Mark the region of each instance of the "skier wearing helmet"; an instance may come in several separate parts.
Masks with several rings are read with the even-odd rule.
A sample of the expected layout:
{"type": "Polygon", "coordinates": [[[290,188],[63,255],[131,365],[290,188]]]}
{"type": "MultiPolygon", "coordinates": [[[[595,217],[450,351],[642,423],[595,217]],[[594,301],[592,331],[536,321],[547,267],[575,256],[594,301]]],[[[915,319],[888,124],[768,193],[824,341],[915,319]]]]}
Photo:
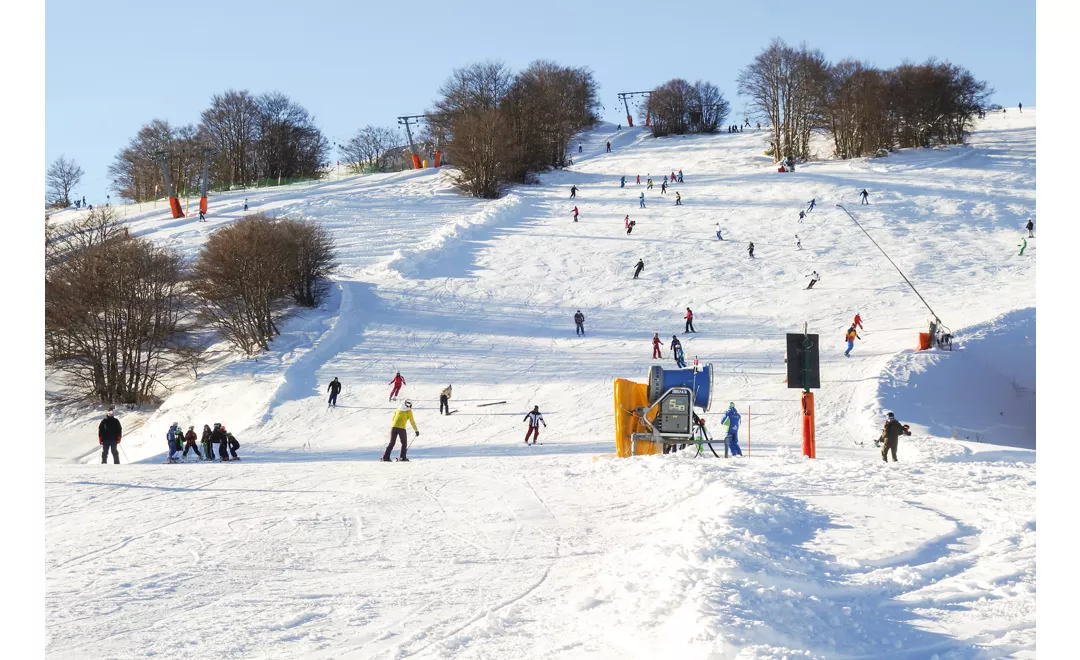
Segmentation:
{"type": "Polygon", "coordinates": [[[227,436],[224,428],[221,423],[214,423],[212,432],[210,438],[211,445],[217,444],[219,448],[220,461],[228,461],[227,436]]]}
{"type": "Polygon", "coordinates": [[[398,370],[393,379],[388,383],[394,386],[393,387],[388,400],[395,400],[402,386],[406,383],[398,370]]]}
{"type": "Polygon", "coordinates": [[[737,437],[741,416],[737,411],[733,402],[729,402],[729,407],[722,418],[721,423],[727,426],[727,431],[726,438],[731,456],[741,456],[742,452],[739,446],[737,437]]]}
{"type": "Polygon", "coordinates": [[[407,439],[406,424],[411,423],[417,437],[419,433],[412,410],[413,404],[411,400],[405,399],[393,416],[390,435],[390,441],[382,457],[382,462],[389,462],[391,453],[396,443],[400,438],[401,446],[399,461],[408,462],[407,453],[407,439]]]}

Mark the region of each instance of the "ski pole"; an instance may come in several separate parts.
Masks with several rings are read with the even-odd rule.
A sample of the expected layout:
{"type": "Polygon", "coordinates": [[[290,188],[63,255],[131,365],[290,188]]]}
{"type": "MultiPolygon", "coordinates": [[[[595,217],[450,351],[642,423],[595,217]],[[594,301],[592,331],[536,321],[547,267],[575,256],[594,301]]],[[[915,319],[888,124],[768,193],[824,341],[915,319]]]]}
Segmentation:
{"type": "Polygon", "coordinates": [[[127,458],[126,453],[123,449],[121,444],[118,444],[118,448],[119,446],[121,452],[124,456],[125,463],[130,463],[129,459],[127,458]]]}

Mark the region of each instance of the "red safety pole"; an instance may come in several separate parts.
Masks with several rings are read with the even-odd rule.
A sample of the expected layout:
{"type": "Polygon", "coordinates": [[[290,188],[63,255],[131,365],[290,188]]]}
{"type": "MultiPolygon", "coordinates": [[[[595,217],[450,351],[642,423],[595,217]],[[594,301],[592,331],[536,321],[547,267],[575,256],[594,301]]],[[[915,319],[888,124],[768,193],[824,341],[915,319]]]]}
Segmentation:
{"type": "Polygon", "coordinates": [[[802,395],[802,417],[803,455],[812,459],[816,457],[815,427],[814,420],[815,415],[814,410],[814,396],[812,392],[804,392],[802,395]]]}

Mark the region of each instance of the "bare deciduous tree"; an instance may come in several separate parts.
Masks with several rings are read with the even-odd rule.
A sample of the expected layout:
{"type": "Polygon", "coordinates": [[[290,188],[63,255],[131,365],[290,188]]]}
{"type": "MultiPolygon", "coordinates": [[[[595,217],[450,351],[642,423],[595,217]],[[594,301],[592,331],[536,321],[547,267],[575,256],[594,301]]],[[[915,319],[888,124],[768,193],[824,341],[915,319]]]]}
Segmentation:
{"type": "Polygon", "coordinates": [[[652,90],[643,112],[649,116],[653,136],[658,137],[671,134],[704,133],[716,132],[719,124],[729,115],[730,105],[716,86],[704,81],[698,81],[693,84],[677,77],[652,90]]]}
{"type": "Polygon", "coordinates": [[[70,198],[73,189],[81,180],[84,174],[83,170],[76,162],[61,155],[51,164],[46,173],[46,180],[49,193],[49,202],[59,207],[65,207],[71,204],[70,198]]]}
{"type": "Polygon", "coordinates": [[[390,151],[401,144],[402,140],[399,133],[391,128],[368,125],[361,129],[344,145],[340,146],[341,154],[349,169],[355,173],[364,172],[377,172],[384,171],[391,166],[390,151]]]}

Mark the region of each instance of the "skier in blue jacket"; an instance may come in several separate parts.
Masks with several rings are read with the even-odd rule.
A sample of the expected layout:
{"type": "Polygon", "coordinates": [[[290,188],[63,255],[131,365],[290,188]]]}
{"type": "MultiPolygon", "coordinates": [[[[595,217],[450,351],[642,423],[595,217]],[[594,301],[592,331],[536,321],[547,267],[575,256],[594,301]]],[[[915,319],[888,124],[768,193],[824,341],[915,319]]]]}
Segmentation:
{"type": "Polygon", "coordinates": [[[740,422],[741,416],[737,411],[733,402],[729,402],[729,407],[721,420],[721,424],[726,424],[728,429],[726,437],[731,455],[734,456],[741,456],[742,452],[738,444],[738,440],[737,435],[740,422]]]}

